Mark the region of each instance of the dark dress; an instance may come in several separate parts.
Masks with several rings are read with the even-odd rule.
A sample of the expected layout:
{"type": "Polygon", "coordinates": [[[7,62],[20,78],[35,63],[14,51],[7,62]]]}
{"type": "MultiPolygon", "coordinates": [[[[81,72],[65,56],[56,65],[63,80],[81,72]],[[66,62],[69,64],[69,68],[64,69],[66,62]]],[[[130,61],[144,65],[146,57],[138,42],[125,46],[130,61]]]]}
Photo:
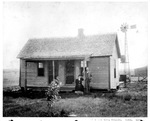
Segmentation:
{"type": "Polygon", "coordinates": [[[84,86],[83,88],[82,81],[85,79],[81,78],[80,80],[78,79],[76,79],[75,91],[84,91],[84,86]]]}

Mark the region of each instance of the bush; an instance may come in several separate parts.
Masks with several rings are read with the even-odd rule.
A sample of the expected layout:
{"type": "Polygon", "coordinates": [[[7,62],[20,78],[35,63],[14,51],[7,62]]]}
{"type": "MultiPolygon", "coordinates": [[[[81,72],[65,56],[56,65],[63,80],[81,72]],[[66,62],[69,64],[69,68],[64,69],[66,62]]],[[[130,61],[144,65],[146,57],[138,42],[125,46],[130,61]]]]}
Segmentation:
{"type": "Polygon", "coordinates": [[[130,101],[132,97],[131,95],[127,93],[128,94],[123,95],[123,100],[126,101],[130,101]]]}
{"type": "Polygon", "coordinates": [[[54,84],[50,84],[48,87],[48,89],[46,93],[47,101],[53,101],[59,99],[60,99],[59,92],[59,87],[58,86],[54,84]]]}

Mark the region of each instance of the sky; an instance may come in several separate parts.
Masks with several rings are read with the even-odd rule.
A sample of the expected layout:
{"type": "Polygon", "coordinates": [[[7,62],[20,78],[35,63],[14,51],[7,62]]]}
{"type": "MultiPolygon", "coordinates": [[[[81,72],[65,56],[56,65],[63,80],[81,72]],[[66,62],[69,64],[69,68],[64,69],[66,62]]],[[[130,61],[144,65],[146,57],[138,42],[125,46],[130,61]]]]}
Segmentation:
{"type": "Polygon", "coordinates": [[[70,36],[75,37],[78,33],[78,28],[84,28],[84,35],[91,35],[108,33],[117,32],[121,53],[123,56],[124,52],[124,37],[125,37],[123,32],[121,32],[120,28],[123,23],[127,23],[129,26],[136,25],[136,29],[128,29],[127,34],[128,47],[129,51],[130,68],[135,68],[144,66],[148,65],[148,6],[147,2],[103,2],[99,1],[95,2],[28,2],[12,2],[8,1],[3,3],[3,69],[19,69],[19,59],[17,59],[17,56],[24,45],[30,38],[35,38],[66,37],[70,36]]]}

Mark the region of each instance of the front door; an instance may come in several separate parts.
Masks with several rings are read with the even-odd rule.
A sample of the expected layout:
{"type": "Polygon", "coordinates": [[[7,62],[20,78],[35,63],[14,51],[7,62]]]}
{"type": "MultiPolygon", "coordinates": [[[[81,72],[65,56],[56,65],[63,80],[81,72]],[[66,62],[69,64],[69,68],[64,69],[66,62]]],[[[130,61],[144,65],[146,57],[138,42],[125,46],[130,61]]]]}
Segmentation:
{"type": "Polygon", "coordinates": [[[74,60],[67,60],[65,66],[66,64],[66,84],[73,84],[74,82],[74,60]]]}

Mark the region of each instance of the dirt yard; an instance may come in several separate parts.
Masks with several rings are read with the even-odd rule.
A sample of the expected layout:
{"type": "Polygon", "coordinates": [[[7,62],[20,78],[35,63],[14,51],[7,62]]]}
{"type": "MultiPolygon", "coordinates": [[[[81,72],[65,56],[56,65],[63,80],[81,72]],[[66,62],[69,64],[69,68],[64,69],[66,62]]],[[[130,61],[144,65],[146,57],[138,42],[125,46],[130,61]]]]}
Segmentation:
{"type": "Polygon", "coordinates": [[[59,100],[55,102],[52,108],[48,108],[47,102],[45,97],[40,96],[43,98],[39,98],[39,94],[35,94],[33,98],[26,96],[18,95],[14,97],[5,93],[4,92],[3,103],[3,116],[6,117],[52,117],[50,116],[57,117],[67,117],[71,115],[73,115],[79,117],[146,117],[147,115],[147,82],[133,82],[135,83],[131,83],[127,84],[127,88],[123,88],[114,93],[102,92],[99,91],[84,95],[77,95],[73,93],[60,93],[62,99],[59,100]]]}

